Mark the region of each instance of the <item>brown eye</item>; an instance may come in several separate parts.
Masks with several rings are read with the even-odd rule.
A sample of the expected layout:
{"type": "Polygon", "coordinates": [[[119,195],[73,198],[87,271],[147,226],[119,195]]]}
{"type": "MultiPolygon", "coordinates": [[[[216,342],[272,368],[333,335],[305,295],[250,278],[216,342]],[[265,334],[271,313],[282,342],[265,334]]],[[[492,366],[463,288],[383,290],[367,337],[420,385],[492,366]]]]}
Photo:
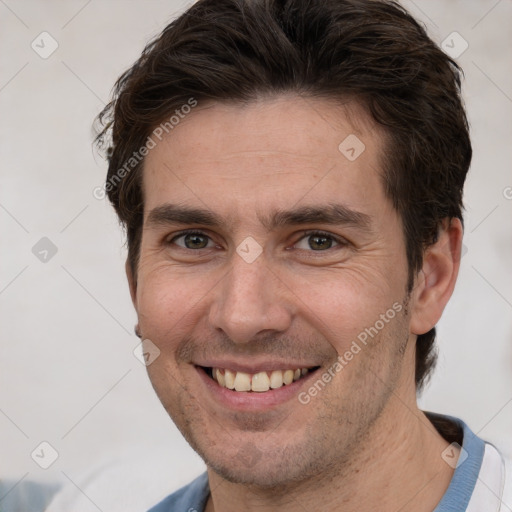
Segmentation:
{"type": "Polygon", "coordinates": [[[296,245],[295,243],[295,248],[303,250],[322,252],[337,246],[340,245],[346,245],[343,241],[334,236],[327,233],[317,232],[312,232],[306,234],[296,245]]]}
{"type": "Polygon", "coordinates": [[[332,238],[321,235],[314,235],[309,237],[308,238],[308,243],[310,248],[314,250],[318,250],[327,249],[331,248],[333,244],[332,238]]]}
{"type": "Polygon", "coordinates": [[[199,232],[190,232],[184,233],[173,238],[171,242],[183,248],[192,250],[196,249],[204,249],[209,247],[208,244],[211,241],[209,237],[203,233],[199,232]],[[180,244],[177,240],[181,240],[180,244]]]}

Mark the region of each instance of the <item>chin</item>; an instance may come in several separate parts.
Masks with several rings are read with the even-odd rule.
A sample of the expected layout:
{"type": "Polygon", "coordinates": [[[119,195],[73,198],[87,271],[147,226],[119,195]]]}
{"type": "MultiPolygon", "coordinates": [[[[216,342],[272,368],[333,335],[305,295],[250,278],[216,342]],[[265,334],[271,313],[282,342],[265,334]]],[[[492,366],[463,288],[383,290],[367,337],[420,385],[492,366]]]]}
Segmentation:
{"type": "Polygon", "coordinates": [[[321,475],[326,467],[326,457],[320,457],[310,449],[306,447],[291,446],[278,448],[272,447],[259,448],[257,444],[249,442],[241,445],[234,455],[231,450],[224,450],[220,453],[213,453],[211,449],[206,452],[197,451],[210,469],[226,480],[233,483],[261,489],[279,489],[279,493],[285,489],[289,489],[302,482],[321,475]]]}
{"type": "Polygon", "coordinates": [[[304,477],[303,473],[297,470],[293,471],[290,467],[286,469],[279,465],[275,467],[275,457],[271,457],[270,460],[264,459],[260,459],[260,463],[251,467],[243,466],[243,464],[234,465],[227,462],[215,463],[215,461],[206,461],[208,468],[214,471],[224,479],[232,483],[264,489],[282,488],[291,484],[301,481],[304,477]]]}

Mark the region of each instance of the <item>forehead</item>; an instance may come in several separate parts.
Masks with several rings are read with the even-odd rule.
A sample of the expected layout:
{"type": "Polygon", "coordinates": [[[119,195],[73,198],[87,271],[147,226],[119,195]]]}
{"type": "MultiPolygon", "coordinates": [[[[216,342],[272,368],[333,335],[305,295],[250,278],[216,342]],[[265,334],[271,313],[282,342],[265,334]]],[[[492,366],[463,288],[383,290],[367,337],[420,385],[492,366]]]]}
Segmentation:
{"type": "Polygon", "coordinates": [[[381,181],[384,134],[369,117],[364,109],[355,102],[340,104],[330,100],[289,95],[272,98],[262,98],[246,104],[232,103],[211,103],[198,106],[180,120],[147,155],[144,166],[145,213],[166,203],[179,203],[191,206],[200,206],[226,215],[226,220],[234,222],[238,216],[254,215],[254,219],[264,219],[267,211],[299,204],[306,205],[343,202],[347,207],[362,210],[385,200],[381,181]]]}

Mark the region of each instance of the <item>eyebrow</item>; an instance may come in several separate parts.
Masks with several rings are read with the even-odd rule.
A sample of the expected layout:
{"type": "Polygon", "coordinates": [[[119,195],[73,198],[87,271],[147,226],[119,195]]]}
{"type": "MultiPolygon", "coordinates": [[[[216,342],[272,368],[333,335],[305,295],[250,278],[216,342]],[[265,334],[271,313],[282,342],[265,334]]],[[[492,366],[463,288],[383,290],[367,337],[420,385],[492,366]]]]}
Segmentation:
{"type": "MultiPolygon", "coordinates": [[[[371,228],[371,217],[364,213],[352,209],[342,204],[331,204],[319,206],[304,206],[288,210],[277,210],[265,215],[258,215],[259,220],[267,230],[273,230],[284,227],[307,224],[346,225],[355,227],[370,232],[371,228]]],[[[178,224],[187,225],[198,224],[214,228],[219,228],[232,223],[223,217],[206,209],[166,203],[151,210],[147,217],[146,223],[148,227],[155,227],[170,224],[178,224]]]]}

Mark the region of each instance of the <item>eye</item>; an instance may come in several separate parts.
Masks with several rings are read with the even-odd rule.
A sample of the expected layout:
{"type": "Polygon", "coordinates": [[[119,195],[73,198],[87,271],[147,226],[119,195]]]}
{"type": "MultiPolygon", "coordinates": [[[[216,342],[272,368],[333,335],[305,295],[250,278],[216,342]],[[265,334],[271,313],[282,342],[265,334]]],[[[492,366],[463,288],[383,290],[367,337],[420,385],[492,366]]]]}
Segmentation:
{"type": "Polygon", "coordinates": [[[198,249],[203,249],[215,247],[215,245],[209,236],[199,231],[186,231],[172,238],[169,243],[178,245],[181,248],[193,250],[198,249]],[[177,240],[181,240],[180,244],[177,240]],[[210,243],[212,245],[207,245],[210,243]]]}
{"type": "MultiPolygon", "coordinates": [[[[348,245],[347,241],[341,238],[326,232],[318,231],[309,231],[304,233],[300,240],[294,245],[294,249],[318,252],[325,252],[336,247],[343,247],[348,245]]],[[[174,244],[184,249],[191,250],[198,250],[216,247],[216,245],[208,235],[200,231],[191,230],[180,233],[169,240],[168,244],[174,244]]]]}
{"type": "Polygon", "coordinates": [[[310,231],[305,233],[303,237],[293,247],[302,250],[310,250],[318,252],[324,252],[337,246],[345,246],[349,244],[346,241],[329,233],[318,231],[310,231]]]}

